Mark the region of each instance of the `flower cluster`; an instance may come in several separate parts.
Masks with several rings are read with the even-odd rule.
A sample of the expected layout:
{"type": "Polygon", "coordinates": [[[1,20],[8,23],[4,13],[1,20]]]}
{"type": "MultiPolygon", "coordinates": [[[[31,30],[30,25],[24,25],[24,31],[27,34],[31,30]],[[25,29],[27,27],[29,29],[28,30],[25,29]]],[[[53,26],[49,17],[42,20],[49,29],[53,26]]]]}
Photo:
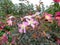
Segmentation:
{"type": "MultiPolygon", "coordinates": [[[[33,30],[36,29],[36,25],[38,28],[39,22],[40,21],[42,20],[37,21],[39,20],[36,20],[36,17],[41,19],[42,17],[38,15],[35,14],[31,15],[25,16],[22,18],[21,19],[22,22],[20,23],[18,23],[18,29],[20,33],[26,33],[27,28],[26,30],[27,27],[32,27],[33,30]]],[[[60,12],[56,12],[55,17],[53,17],[53,15],[46,12],[43,14],[43,18],[47,21],[51,23],[53,23],[53,20],[57,20],[58,26],[60,26],[60,19],[59,15],[60,17],[60,12]]]]}
{"type": "Polygon", "coordinates": [[[26,28],[29,26],[33,28],[31,29],[35,29],[35,25],[36,27],[39,23],[34,17],[37,15],[29,15],[27,16],[26,16],[22,18],[21,17],[21,21],[23,18],[25,20],[22,21],[23,22],[18,24],[19,32],[22,33],[26,33],[26,28]]]}

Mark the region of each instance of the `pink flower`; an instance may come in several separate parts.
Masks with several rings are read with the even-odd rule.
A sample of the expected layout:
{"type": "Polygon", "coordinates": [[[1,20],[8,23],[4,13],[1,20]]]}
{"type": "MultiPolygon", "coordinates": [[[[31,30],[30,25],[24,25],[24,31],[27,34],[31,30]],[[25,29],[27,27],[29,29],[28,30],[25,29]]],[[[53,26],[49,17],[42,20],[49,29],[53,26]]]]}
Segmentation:
{"type": "Polygon", "coordinates": [[[32,19],[30,20],[26,19],[26,20],[28,23],[28,25],[32,26],[33,30],[34,28],[36,27],[34,26],[39,24],[36,20],[32,19]]]}
{"type": "Polygon", "coordinates": [[[28,26],[28,23],[26,22],[22,22],[22,24],[18,24],[19,29],[18,29],[20,33],[26,33],[26,26],[28,26]]]}
{"type": "Polygon", "coordinates": [[[59,27],[60,25],[60,12],[56,12],[55,14],[55,18],[58,24],[59,27]]]}
{"type": "Polygon", "coordinates": [[[59,3],[60,1],[60,0],[52,0],[55,2],[59,3]]]}
{"type": "Polygon", "coordinates": [[[59,19],[60,17],[60,12],[56,12],[55,15],[55,19],[59,19]]]}
{"type": "Polygon", "coordinates": [[[49,21],[50,22],[52,22],[52,15],[47,13],[45,13],[45,19],[49,21]]]}
{"type": "Polygon", "coordinates": [[[56,12],[55,15],[56,16],[60,16],[60,12],[56,12]]]}
{"type": "Polygon", "coordinates": [[[59,44],[60,45],[60,38],[56,37],[55,39],[58,45],[59,44]]]}
{"type": "Polygon", "coordinates": [[[60,40],[57,40],[57,43],[60,44],[60,40]]]}
{"type": "Polygon", "coordinates": [[[12,20],[10,19],[8,20],[7,21],[8,25],[11,26],[12,26],[12,20]]]}
{"type": "Polygon", "coordinates": [[[8,39],[9,38],[5,35],[7,34],[3,34],[2,39],[3,43],[7,43],[8,39]]]}

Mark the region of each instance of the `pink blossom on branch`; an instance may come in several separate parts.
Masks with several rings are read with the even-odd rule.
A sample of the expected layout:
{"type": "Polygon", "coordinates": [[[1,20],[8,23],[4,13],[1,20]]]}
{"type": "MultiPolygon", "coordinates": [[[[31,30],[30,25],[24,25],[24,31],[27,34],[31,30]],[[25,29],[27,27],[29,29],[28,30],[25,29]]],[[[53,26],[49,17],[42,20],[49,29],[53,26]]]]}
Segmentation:
{"type": "Polygon", "coordinates": [[[45,13],[45,15],[44,15],[46,20],[48,20],[48,22],[52,22],[52,14],[45,13]]]}
{"type": "Polygon", "coordinates": [[[26,33],[26,28],[28,25],[28,23],[26,22],[22,22],[22,24],[18,24],[19,29],[18,29],[20,33],[26,33]]]}
{"type": "Polygon", "coordinates": [[[55,19],[60,19],[60,12],[56,12],[55,15],[55,19]]]}
{"type": "Polygon", "coordinates": [[[55,14],[55,18],[58,24],[59,27],[60,25],[60,12],[56,12],[55,14]]]}
{"type": "Polygon", "coordinates": [[[57,44],[60,44],[60,38],[58,41],[57,39],[57,44]]]}
{"type": "Polygon", "coordinates": [[[8,41],[8,36],[7,38],[6,34],[3,34],[2,39],[3,43],[7,43],[8,41]]]}
{"type": "Polygon", "coordinates": [[[59,3],[60,1],[60,0],[52,0],[55,2],[59,3]]]}
{"type": "Polygon", "coordinates": [[[27,24],[30,25],[34,30],[36,24],[37,26],[39,24],[38,21],[37,21],[33,19],[29,20],[27,19],[25,20],[29,23],[27,24]]]}
{"type": "Polygon", "coordinates": [[[10,18],[8,21],[7,19],[7,24],[10,26],[12,26],[12,20],[10,18]]]}

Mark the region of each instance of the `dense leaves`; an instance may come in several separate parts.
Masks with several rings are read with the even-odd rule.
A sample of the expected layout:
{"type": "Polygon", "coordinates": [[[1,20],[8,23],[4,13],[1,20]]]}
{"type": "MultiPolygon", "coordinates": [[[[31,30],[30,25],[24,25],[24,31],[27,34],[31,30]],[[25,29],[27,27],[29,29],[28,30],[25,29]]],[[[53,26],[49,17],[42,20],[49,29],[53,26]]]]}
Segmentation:
{"type": "Polygon", "coordinates": [[[53,3],[55,4],[51,5],[50,6],[46,11],[51,14],[53,14],[53,16],[55,16],[55,12],[60,11],[60,7],[59,3],[53,3]]]}

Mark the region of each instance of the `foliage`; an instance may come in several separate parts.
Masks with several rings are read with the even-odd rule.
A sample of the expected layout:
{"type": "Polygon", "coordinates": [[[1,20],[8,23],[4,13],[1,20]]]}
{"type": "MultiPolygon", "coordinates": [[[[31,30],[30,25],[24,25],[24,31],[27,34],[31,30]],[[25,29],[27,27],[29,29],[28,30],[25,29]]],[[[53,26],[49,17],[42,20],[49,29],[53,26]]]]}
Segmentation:
{"type": "Polygon", "coordinates": [[[0,11],[1,15],[11,14],[12,12],[13,2],[12,4],[11,0],[0,0],[0,9],[1,13],[0,11]]]}
{"type": "Polygon", "coordinates": [[[55,16],[55,12],[60,11],[60,7],[59,3],[54,3],[53,5],[49,5],[51,6],[45,11],[53,15],[54,16],[55,16]]]}

